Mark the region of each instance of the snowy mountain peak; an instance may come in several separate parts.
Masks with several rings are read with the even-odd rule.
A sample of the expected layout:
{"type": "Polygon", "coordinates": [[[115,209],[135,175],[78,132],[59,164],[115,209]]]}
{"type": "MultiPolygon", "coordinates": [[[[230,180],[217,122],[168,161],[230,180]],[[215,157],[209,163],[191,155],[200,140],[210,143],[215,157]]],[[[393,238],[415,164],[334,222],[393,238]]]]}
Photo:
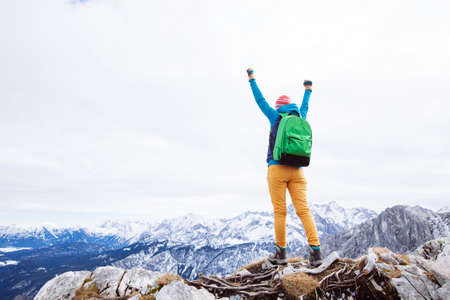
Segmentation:
{"type": "Polygon", "coordinates": [[[446,206],[441,208],[436,212],[441,213],[446,213],[450,212],[450,206],[446,206]]]}
{"type": "MultiPolygon", "coordinates": [[[[377,214],[375,211],[364,208],[345,208],[339,205],[336,201],[333,201],[328,203],[322,204],[313,204],[309,206],[314,216],[322,218],[330,222],[337,224],[343,228],[347,229],[359,224],[369,219],[371,219],[377,216],[377,214]]],[[[295,212],[292,203],[289,208],[293,212],[295,212]]]]}
{"type": "Polygon", "coordinates": [[[144,232],[148,231],[156,224],[153,222],[138,220],[119,221],[117,220],[107,220],[99,226],[87,229],[93,234],[101,235],[105,236],[110,235],[117,236],[125,240],[131,240],[135,241],[136,238],[140,236],[144,232]]]}

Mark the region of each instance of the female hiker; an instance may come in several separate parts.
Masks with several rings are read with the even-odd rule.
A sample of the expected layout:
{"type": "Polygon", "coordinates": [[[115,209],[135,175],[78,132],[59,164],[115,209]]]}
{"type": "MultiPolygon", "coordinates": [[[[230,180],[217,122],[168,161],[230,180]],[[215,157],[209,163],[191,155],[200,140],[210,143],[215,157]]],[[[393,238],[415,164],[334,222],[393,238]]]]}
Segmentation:
{"type": "Polygon", "coordinates": [[[306,182],[301,164],[292,162],[281,162],[274,159],[274,147],[278,128],[282,115],[289,114],[299,115],[301,118],[306,119],[308,108],[309,99],[312,91],[312,81],[304,81],[305,92],[300,109],[294,102],[293,104],[288,96],[283,95],[278,98],[275,103],[275,109],[270,106],[263,96],[256,83],[253,70],[248,68],[247,72],[251,88],[256,102],[261,110],[270,121],[271,129],[267,159],[268,167],[268,173],[267,177],[270,195],[274,210],[274,221],[276,245],[275,248],[275,254],[271,255],[268,260],[273,264],[282,265],[287,264],[286,255],[286,218],[287,214],[286,203],[286,189],[288,189],[290,195],[297,214],[301,221],[304,227],[309,245],[310,259],[310,265],[316,267],[320,265],[322,261],[320,250],[320,244],[315,223],[307,203],[306,182]]]}

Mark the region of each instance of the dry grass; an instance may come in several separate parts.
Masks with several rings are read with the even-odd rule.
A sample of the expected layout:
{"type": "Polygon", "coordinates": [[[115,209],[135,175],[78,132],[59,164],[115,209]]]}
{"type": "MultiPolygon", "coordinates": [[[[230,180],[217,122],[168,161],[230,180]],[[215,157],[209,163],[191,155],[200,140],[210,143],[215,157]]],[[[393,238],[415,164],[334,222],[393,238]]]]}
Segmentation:
{"type": "Polygon", "coordinates": [[[425,272],[426,277],[427,275],[428,280],[432,281],[434,283],[439,285],[439,283],[434,275],[431,271],[426,271],[428,272],[425,272]]]}
{"type": "Polygon", "coordinates": [[[82,286],[75,291],[75,295],[73,299],[74,300],[85,300],[93,297],[94,298],[101,298],[100,294],[99,296],[99,291],[98,287],[94,284],[92,284],[87,287],[82,286]]]}
{"type": "Polygon", "coordinates": [[[373,247],[375,248],[372,248],[373,252],[377,255],[378,259],[380,259],[380,254],[390,252],[390,250],[386,248],[377,247],[373,247]]]}
{"type": "Polygon", "coordinates": [[[411,264],[410,259],[409,261],[409,256],[406,254],[396,254],[396,258],[399,260],[401,265],[407,265],[411,264]]]}
{"type": "Polygon", "coordinates": [[[294,274],[289,274],[285,276],[281,279],[284,290],[289,294],[295,296],[299,296],[308,294],[315,290],[319,285],[318,281],[312,277],[304,273],[292,273],[294,274]]]}
{"type": "Polygon", "coordinates": [[[156,279],[156,284],[160,287],[167,285],[174,281],[181,280],[183,280],[179,275],[171,273],[167,273],[156,279]]]}
{"type": "Polygon", "coordinates": [[[255,262],[253,262],[241,268],[239,271],[241,271],[245,269],[251,273],[255,273],[260,271],[261,269],[262,264],[264,263],[265,259],[260,260],[255,262]]]}
{"type": "Polygon", "coordinates": [[[393,271],[387,271],[388,274],[390,278],[397,278],[401,277],[402,274],[400,270],[396,269],[393,271]]]}
{"type": "Polygon", "coordinates": [[[139,300],[156,300],[155,296],[151,295],[144,295],[140,297],[139,300]]]}
{"type": "Polygon", "coordinates": [[[89,277],[85,278],[82,285],[83,286],[87,283],[91,281],[92,281],[92,279],[90,275],[89,277]]]}
{"type": "Polygon", "coordinates": [[[373,252],[377,254],[385,253],[390,252],[390,250],[386,248],[382,247],[375,247],[371,249],[373,250],[373,252]]]}
{"type": "Polygon", "coordinates": [[[386,248],[374,247],[376,248],[372,248],[373,252],[377,255],[377,260],[382,262],[393,266],[397,264],[396,259],[396,255],[392,253],[392,256],[394,257],[390,258],[389,256],[382,256],[381,254],[392,252],[388,249],[386,248]]]}
{"type": "Polygon", "coordinates": [[[396,260],[402,265],[408,265],[411,263],[407,254],[396,254],[394,253],[392,254],[393,260],[388,258],[389,257],[382,257],[381,254],[391,252],[389,249],[385,248],[372,248],[373,252],[377,255],[377,259],[380,261],[390,265],[394,265],[398,264],[394,261],[396,260]]]}
{"type": "Polygon", "coordinates": [[[290,258],[287,258],[287,262],[290,263],[308,263],[308,260],[304,259],[300,257],[294,257],[290,258]]]}

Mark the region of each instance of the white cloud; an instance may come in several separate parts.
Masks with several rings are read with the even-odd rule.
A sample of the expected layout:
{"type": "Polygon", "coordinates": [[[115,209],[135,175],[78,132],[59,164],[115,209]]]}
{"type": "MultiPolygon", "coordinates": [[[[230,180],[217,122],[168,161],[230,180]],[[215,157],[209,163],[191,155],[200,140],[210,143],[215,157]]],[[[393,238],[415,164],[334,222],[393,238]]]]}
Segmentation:
{"type": "Polygon", "coordinates": [[[375,2],[327,2],[285,1],[275,6],[269,1],[186,2],[180,1],[47,1],[11,1],[0,4],[0,104],[0,207],[20,210],[32,208],[36,210],[125,213],[151,211],[156,215],[176,215],[201,208],[207,215],[226,215],[249,209],[270,209],[266,183],[265,157],[267,148],[268,122],[254,103],[244,69],[254,66],[259,85],[270,104],[282,93],[301,100],[303,78],[313,79],[314,87],[308,116],[314,131],[313,165],[307,169],[310,201],[321,202],[338,199],[340,204],[378,209],[397,203],[416,204],[437,208],[449,201],[449,160],[448,117],[450,89],[446,81],[450,74],[448,3],[440,0],[432,6],[417,1],[375,2]]]}

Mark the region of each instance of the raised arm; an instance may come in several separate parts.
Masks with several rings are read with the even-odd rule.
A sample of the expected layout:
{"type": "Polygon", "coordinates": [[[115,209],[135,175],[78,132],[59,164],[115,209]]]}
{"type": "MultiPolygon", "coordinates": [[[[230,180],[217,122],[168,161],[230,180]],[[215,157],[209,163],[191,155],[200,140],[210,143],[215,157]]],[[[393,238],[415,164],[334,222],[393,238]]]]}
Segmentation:
{"type": "Polygon", "coordinates": [[[305,91],[302,103],[300,109],[300,114],[303,119],[306,119],[307,114],[309,106],[309,101],[312,90],[312,81],[306,80],[305,80],[303,84],[305,88],[305,91]]]}
{"type": "Polygon", "coordinates": [[[277,111],[268,104],[257,85],[254,76],[254,72],[250,67],[247,71],[251,88],[256,102],[263,113],[264,113],[271,123],[273,125],[276,121],[279,115],[277,111]]]}

